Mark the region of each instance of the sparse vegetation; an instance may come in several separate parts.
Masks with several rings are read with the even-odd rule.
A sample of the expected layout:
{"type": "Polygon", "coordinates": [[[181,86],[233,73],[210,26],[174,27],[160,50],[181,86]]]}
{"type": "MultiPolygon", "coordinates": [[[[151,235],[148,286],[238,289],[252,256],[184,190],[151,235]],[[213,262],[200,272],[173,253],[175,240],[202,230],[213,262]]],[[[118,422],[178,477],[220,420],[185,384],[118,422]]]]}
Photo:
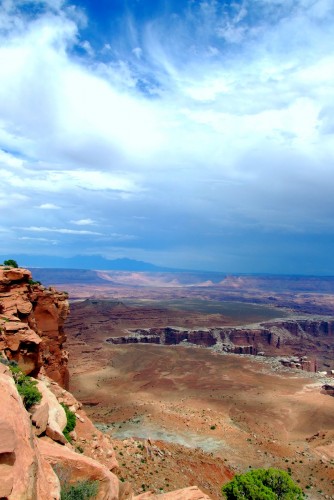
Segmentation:
{"type": "Polygon", "coordinates": [[[41,282],[40,281],[32,280],[34,279],[29,279],[28,281],[31,286],[34,285],[41,285],[41,282]]]}
{"type": "Polygon", "coordinates": [[[13,375],[14,380],[18,391],[22,399],[24,405],[26,409],[30,409],[33,405],[37,403],[42,399],[42,395],[36,386],[37,385],[37,381],[30,377],[24,374],[14,361],[9,362],[9,367],[13,375]]]}
{"type": "Polygon", "coordinates": [[[71,474],[69,469],[60,464],[55,464],[53,468],[59,479],[61,487],[61,500],[88,500],[96,497],[98,490],[98,481],[84,480],[76,482],[72,484],[69,483],[71,474]]]}
{"type": "Polygon", "coordinates": [[[94,498],[98,492],[98,481],[91,481],[85,480],[87,481],[80,481],[72,485],[67,484],[62,487],[61,494],[61,500],[86,500],[94,498]]]}
{"type": "Polygon", "coordinates": [[[17,268],[19,267],[17,263],[14,259],[9,259],[4,261],[3,265],[6,266],[17,268]]]}
{"type": "Polygon", "coordinates": [[[236,500],[243,498],[253,500],[302,500],[304,497],[302,490],[295,484],[287,472],[272,468],[267,469],[256,469],[244,474],[237,475],[227,484],[222,487],[222,493],[227,500],[236,500]]]}
{"type": "Polygon", "coordinates": [[[65,429],[64,428],[63,433],[67,441],[71,442],[70,432],[73,431],[76,425],[76,417],[74,412],[72,412],[66,404],[63,403],[61,404],[64,409],[66,414],[67,422],[65,429]]]}

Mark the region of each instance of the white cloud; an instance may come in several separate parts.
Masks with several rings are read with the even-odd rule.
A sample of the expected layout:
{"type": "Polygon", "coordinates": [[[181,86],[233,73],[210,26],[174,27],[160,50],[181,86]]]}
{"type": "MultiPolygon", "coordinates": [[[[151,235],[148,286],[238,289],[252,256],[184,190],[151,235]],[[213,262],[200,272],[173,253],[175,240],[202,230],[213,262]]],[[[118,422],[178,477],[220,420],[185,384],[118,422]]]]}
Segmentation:
{"type": "Polygon", "coordinates": [[[92,231],[84,230],[78,230],[63,228],[54,228],[42,227],[33,226],[29,227],[24,227],[18,228],[25,231],[38,232],[50,232],[69,235],[93,235],[102,236],[102,233],[92,231]]]}
{"type": "Polygon", "coordinates": [[[59,243],[58,240],[54,240],[45,238],[41,238],[27,237],[23,236],[18,238],[19,240],[24,241],[38,242],[45,243],[49,244],[56,245],[59,243]]]}
{"type": "Polygon", "coordinates": [[[0,48],[0,77],[1,81],[0,98],[3,103],[2,114],[7,134],[15,134],[19,145],[23,140],[26,153],[33,157],[74,161],[80,167],[80,157],[76,158],[76,150],[81,151],[81,157],[93,158],[93,151],[98,155],[101,147],[104,152],[105,169],[118,168],[119,159],[146,156],[159,145],[162,139],[158,125],[158,117],[153,107],[148,103],[124,94],[90,71],[70,61],[66,54],[66,48],[75,43],[77,34],[77,26],[70,20],[55,16],[43,18],[29,25],[29,29],[20,37],[16,36],[0,48]]]}
{"type": "Polygon", "coordinates": [[[135,47],[132,51],[138,59],[140,59],[142,55],[143,52],[141,48],[139,47],[135,47]]]}
{"type": "Polygon", "coordinates": [[[17,7],[23,3],[3,2],[0,11],[7,23],[0,24],[0,64],[0,144],[1,206],[12,207],[13,224],[27,231],[76,235],[93,235],[116,241],[146,240],[159,229],[162,243],[173,245],[162,230],[180,240],[189,229],[189,246],[195,241],[199,225],[210,228],[210,234],[222,234],[233,227],[271,230],[302,231],[321,226],[331,231],[334,210],[330,188],[334,181],[332,169],[334,154],[332,107],[334,100],[334,4],[327,0],[247,0],[227,6],[215,1],[190,2],[188,10],[173,17],[153,20],[145,26],[129,22],[121,40],[109,39],[99,51],[80,31],[86,17],[60,0],[40,1],[51,8],[37,19],[29,21],[17,7]],[[99,223],[98,232],[65,228],[67,221],[78,226],[94,225],[95,221],[85,216],[88,212],[99,223]],[[74,58],[75,48],[80,46],[88,57],[74,58]],[[45,227],[36,224],[42,208],[45,227]],[[111,219],[113,223],[112,233],[103,223],[111,219]]]}
{"type": "Polygon", "coordinates": [[[40,205],[36,208],[47,210],[57,210],[61,208],[57,205],[50,203],[45,203],[40,205]]]}
{"type": "Polygon", "coordinates": [[[93,225],[95,223],[93,219],[88,218],[86,219],[75,220],[69,221],[72,223],[76,225],[93,225]]]}

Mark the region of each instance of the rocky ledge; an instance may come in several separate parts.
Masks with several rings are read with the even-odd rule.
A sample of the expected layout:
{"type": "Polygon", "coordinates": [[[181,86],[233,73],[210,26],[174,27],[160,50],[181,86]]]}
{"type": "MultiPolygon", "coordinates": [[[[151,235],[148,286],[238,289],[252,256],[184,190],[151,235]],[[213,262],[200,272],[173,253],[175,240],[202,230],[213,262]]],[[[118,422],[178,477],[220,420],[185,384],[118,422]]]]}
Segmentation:
{"type": "Polygon", "coordinates": [[[24,406],[9,369],[0,362],[0,388],[2,396],[2,408],[0,420],[0,498],[11,500],[59,500],[61,487],[59,478],[62,471],[72,481],[83,480],[98,481],[99,487],[98,499],[120,499],[120,482],[113,472],[118,466],[110,439],[95,428],[81,408],[81,404],[69,393],[45,376],[39,376],[38,387],[42,395],[42,400],[28,411],[24,406]],[[77,422],[72,438],[72,445],[68,442],[63,433],[67,421],[64,409],[59,402],[64,402],[75,411],[77,422]],[[99,461],[97,459],[97,449],[99,461]]]}
{"type": "Polygon", "coordinates": [[[53,288],[47,288],[34,281],[30,271],[22,268],[8,268],[0,265],[0,351],[3,351],[8,359],[18,362],[23,372],[35,376],[39,373],[42,367],[47,375],[64,387],[68,387],[69,378],[67,365],[68,361],[68,354],[63,345],[66,340],[66,337],[63,326],[69,310],[68,298],[67,293],[57,291],[53,288]]]}

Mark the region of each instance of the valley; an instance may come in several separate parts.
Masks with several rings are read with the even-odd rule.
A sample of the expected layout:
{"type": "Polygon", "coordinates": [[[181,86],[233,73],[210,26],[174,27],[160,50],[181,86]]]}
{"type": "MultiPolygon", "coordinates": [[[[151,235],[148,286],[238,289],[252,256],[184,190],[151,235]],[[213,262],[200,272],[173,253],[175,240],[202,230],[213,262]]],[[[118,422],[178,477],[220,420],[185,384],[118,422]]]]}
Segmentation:
{"type": "MultiPolygon", "coordinates": [[[[209,285],[189,294],[186,286],[150,287],[126,284],[126,288],[113,284],[87,298],[92,286],[68,284],[76,293],[66,325],[70,356],[71,390],[84,406],[91,419],[112,437],[120,466],[119,477],[130,482],[138,493],[151,490],[157,493],[196,484],[212,498],[220,498],[220,488],[235,472],[244,472],[252,468],[273,466],[287,470],[311,498],[332,498],[334,485],[334,398],[324,394],[323,385],[332,383],[330,372],[333,367],[333,317],[320,314],[323,309],[328,311],[332,295],[326,293],[318,311],[315,304],[322,299],[319,293],[300,291],[307,296],[304,309],[310,309],[310,294],[314,295],[312,313],[293,308],[291,303],[277,307],[262,299],[262,293],[254,294],[252,302],[246,302],[243,289],[226,301],[209,298],[216,293],[209,285]],[[124,341],[132,336],[165,336],[166,330],[184,333],[178,341],[174,340],[169,343],[124,341]],[[281,343],[269,342],[263,331],[281,334],[281,343]],[[222,341],[218,344],[207,340],[217,330],[222,341]],[[246,345],[254,347],[253,354],[239,354],[246,345]],[[325,368],[326,374],[314,373],[314,368],[325,368]],[[302,355],[306,364],[296,363],[302,355]]],[[[276,298],[285,293],[276,291],[276,298]]]]}

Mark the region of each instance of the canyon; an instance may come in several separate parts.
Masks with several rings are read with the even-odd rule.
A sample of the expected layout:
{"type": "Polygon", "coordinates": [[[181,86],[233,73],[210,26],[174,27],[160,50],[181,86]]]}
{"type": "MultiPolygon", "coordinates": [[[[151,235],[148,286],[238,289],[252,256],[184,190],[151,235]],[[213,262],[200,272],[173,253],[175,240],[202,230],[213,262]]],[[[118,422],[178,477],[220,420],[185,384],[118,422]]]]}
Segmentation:
{"type": "Polygon", "coordinates": [[[333,442],[334,400],[331,396],[333,360],[333,318],[329,313],[332,296],[325,293],[323,299],[313,291],[294,292],[294,301],[299,300],[299,307],[294,309],[283,291],[285,304],[268,304],[268,297],[278,296],[278,291],[254,292],[252,302],[244,296],[249,290],[242,290],[219,301],[209,285],[196,290],[186,285],[153,286],[152,281],[147,284],[147,276],[136,277],[131,289],[129,273],[116,277],[127,284],[95,287],[93,297],[87,297],[93,288],[70,284],[76,291],[76,299],[71,305],[71,313],[66,324],[70,356],[71,388],[76,396],[81,399],[88,414],[113,439],[117,456],[123,467],[123,477],[132,483],[137,493],[149,488],[154,491],[196,483],[212,498],[220,498],[221,476],[216,482],[209,470],[199,475],[198,468],[200,463],[212,466],[212,458],[222,472],[225,465],[231,473],[245,472],[251,467],[276,467],[287,470],[303,488],[309,498],[330,498],[333,492],[334,468],[333,442]],[[152,444],[153,461],[136,462],[129,451],[142,444],[150,449],[152,444]],[[168,474],[162,466],[167,461],[173,464],[168,474]],[[304,305],[297,293],[303,293],[304,305]],[[321,313],[325,308],[327,315],[321,313]]]}
{"type": "MultiPolygon", "coordinates": [[[[69,385],[68,354],[64,345],[66,338],[64,323],[69,310],[67,293],[59,292],[51,287],[46,287],[33,280],[31,272],[25,269],[0,265],[0,387],[1,391],[0,434],[0,497],[9,500],[60,500],[63,489],[79,482],[97,484],[96,498],[102,500],[121,500],[135,497],[132,486],[119,477],[119,466],[111,438],[108,434],[101,432],[88,417],[81,403],[66,389],[69,385]],[[66,435],[69,411],[75,419],[75,429],[66,435]],[[23,385],[31,396],[33,387],[38,396],[27,405],[27,392],[22,392],[23,385]]],[[[162,494],[161,498],[171,499],[180,498],[191,500],[210,498],[195,486],[178,491],[162,494]]]]}
{"type": "Polygon", "coordinates": [[[11,499],[58,499],[63,480],[97,480],[99,485],[98,498],[216,499],[221,498],[221,486],[238,473],[254,468],[274,466],[288,471],[310,499],[333,498],[334,470],[333,326],[334,320],[330,313],[333,296],[332,279],[273,279],[271,287],[268,277],[216,277],[216,283],[201,276],[158,273],[86,272],[56,273],[53,280],[49,270],[40,270],[34,278],[44,276],[44,286],[33,280],[29,270],[0,267],[0,386],[4,395],[0,424],[1,435],[6,437],[0,450],[1,496],[11,499]],[[44,399],[30,411],[25,410],[16,389],[8,364],[14,362],[36,380],[44,399]],[[77,424],[70,444],[64,437],[64,403],[76,413],[77,424]],[[17,482],[18,470],[26,471],[21,482],[17,482]],[[13,426],[13,413],[19,425],[13,426]]]}

